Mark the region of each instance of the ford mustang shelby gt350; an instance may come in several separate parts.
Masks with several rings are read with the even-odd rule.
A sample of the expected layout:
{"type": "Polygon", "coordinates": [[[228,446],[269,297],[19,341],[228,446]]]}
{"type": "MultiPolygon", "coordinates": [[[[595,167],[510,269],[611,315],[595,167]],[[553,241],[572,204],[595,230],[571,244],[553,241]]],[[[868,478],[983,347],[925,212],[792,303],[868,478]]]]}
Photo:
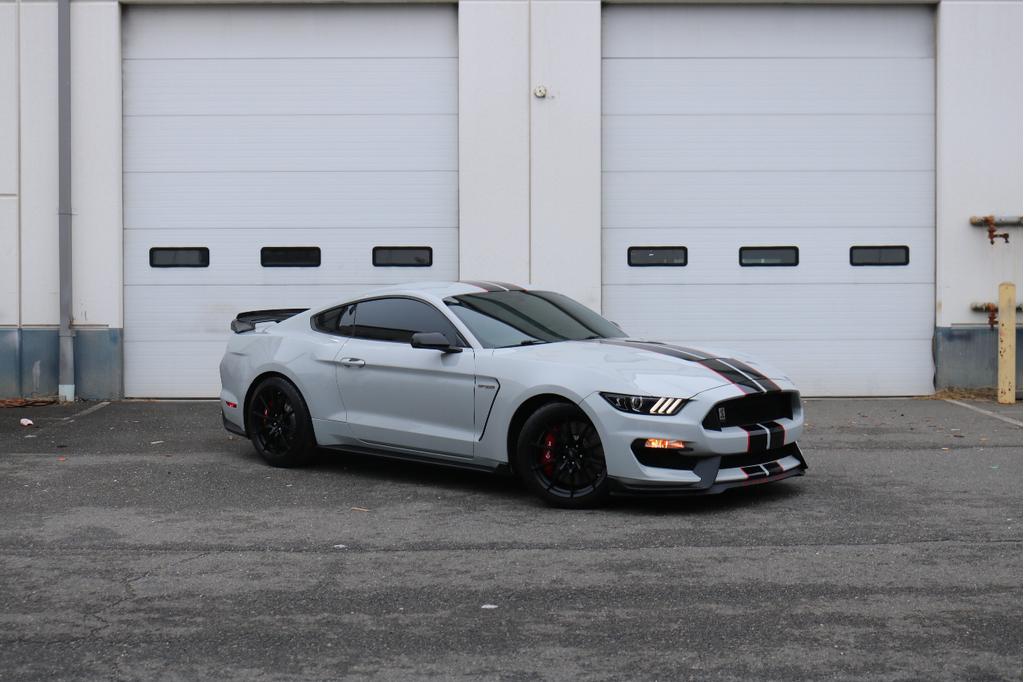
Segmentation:
{"type": "Polygon", "coordinates": [[[616,325],[564,295],[492,282],[435,282],[382,289],[326,308],[254,311],[238,314],[221,366],[223,420],[227,429],[250,438],[261,457],[274,466],[303,465],[318,447],[517,474],[533,492],[555,507],[595,506],[612,493],[717,493],[729,488],[770,482],[802,474],[807,467],[797,443],[803,427],[803,410],[797,389],[785,375],[752,359],[630,337],[616,325]]]}

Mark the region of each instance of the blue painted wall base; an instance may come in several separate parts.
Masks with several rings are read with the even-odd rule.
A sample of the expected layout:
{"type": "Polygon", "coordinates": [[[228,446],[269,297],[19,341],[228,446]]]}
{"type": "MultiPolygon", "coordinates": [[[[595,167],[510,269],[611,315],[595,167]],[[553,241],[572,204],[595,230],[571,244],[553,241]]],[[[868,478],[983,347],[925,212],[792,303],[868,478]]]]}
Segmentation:
{"type": "MultiPolygon", "coordinates": [[[[59,355],[59,337],[57,329],[0,329],[0,398],[19,397],[41,397],[56,396],[58,389],[59,355]]],[[[121,329],[78,329],[75,338],[75,382],[77,396],[84,399],[117,399],[123,396],[123,333],[121,329]]]]}
{"type": "MultiPolygon", "coordinates": [[[[974,327],[937,328],[933,343],[936,367],[936,388],[995,388],[997,383],[997,353],[998,335],[997,330],[982,326],[974,327]]],[[[1016,338],[1016,387],[1020,391],[1022,376],[1022,329],[1018,326],[1016,338]]]]}

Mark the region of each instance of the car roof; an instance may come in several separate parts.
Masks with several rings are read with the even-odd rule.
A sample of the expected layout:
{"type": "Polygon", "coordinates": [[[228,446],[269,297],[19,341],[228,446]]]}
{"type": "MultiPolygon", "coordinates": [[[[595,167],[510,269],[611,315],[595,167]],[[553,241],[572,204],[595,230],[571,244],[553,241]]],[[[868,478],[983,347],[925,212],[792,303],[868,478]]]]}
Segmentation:
{"type": "Polygon", "coordinates": [[[465,281],[427,281],[401,284],[384,287],[365,292],[360,298],[364,298],[383,295],[408,295],[442,299],[447,297],[495,291],[522,290],[526,288],[511,283],[486,281],[469,280],[465,281]]]}

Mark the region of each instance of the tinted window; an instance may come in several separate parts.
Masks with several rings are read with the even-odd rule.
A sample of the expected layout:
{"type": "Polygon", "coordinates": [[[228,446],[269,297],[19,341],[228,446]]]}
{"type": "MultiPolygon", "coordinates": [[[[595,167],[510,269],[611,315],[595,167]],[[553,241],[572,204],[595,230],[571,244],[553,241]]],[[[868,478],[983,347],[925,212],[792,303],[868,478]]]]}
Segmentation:
{"type": "Polygon", "coordinates": [[[688,251],[686,247],[678,246],[635,246],[628,249],[628,264],[633,267],[666,266],[673,266],[677,267],[686,266],[688,261],[688,251]]]}
{"type": "Polygon", "coordinates": [[[313,326],[317,329],[324,332],[348,336],[352,334],[354,322],[355,305],[347,305],[332,309],[319,314],[313,318],[313,326]]]}
{"type": "Polygon", "coordinates": [[[321,252],[319,247],[262,247],[261,252],[261,266],[266,267],[319,267],[321,263],[321,252]]]}
{"type": "Polygon", "coordinates": [[[581,304],[563,295],[549,292],[525,291],[504,291],[456,296],[446,300],[446,304],[466,325],[485,348],[492,348],[570,340],[624,337],[624,333],[615,325],[581,304]]]}
{"type": "Polygon", "coordinates": [[[432,265],[432,249],[428,247],[383,247],[379,246],[373,248],[372,255],[373,266],[384,267],[388,266],[407,267],[428,267],[432,265]]]}
{"type": "Polygon", "coordinates": [[[856,266],[904,266],[909,264],[909,246],[852,246],[850,250],[850,264],[856,266]]]}
{"type": "Polygon", "coordinates": [[[794,246],[778,246],[776,247],[741,247],[739,253],[739,262],[741,266],[758,266],[762,267],[783,266],[796,266],[799,262],[799,255],[798,248],[794,246]]]}
{"type": "Polygon", "coordinates": [[[154,247],[149,250],[149,263],[151,267],[209,267],[209,249],[205,247],[154,247]]]}
{"type": "Polygon", "coordinates": [[[356,305],[355,325],[352,335],[356,337],[375,340],[409,343],[413,334],[420,332],[442,332],[452,345],[463,346],[459,334],[443,314],[432,306],[416,300],[401,298],[384,298],[360,302],[356,305]]]}

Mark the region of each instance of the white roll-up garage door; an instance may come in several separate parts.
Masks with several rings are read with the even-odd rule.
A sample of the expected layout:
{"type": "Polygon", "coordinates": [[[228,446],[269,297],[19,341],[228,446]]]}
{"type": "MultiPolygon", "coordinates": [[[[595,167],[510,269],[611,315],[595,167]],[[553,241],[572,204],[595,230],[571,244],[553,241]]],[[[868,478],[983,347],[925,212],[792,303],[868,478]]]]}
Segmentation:
{"type": "Polygon", "coordinates": [[[635,335],[749,352],[783,367],[808,395],[885,395],[931,393],[933,376],[931,343],[934,327],[934,13],[927,7],[820,6],[608,6],[604,12],[603,78],[603,311],[635,335]]]}
{"type": "MultiPolygon", "coordinates": [[[[241,310],[311,306],[336,300],[368,287],[413,279],[454,279],[458,272],[457,135],[457,35],[455,6],[221,6],[213,7],[126,7],[123,31],[124,108],[125,392],[128,396],[215,396],[220,390],[218,367],[233,316],[241,310]],[[422,267],[374,266],[374,247],[423,247],[395,254],[422,267]]],[[[389,262],[385,250],[377,262],[389,262]]]]}

